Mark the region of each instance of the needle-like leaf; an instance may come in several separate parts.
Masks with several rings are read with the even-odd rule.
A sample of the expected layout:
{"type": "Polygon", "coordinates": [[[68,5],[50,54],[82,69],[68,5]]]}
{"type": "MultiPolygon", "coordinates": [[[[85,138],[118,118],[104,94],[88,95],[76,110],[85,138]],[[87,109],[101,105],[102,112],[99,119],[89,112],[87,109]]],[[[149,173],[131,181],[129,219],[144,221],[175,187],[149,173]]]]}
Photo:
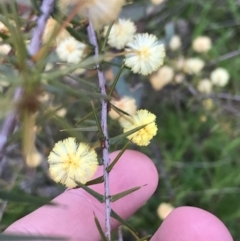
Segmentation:
{"type": "MultiPolygon", "coordinates": [[[[89,113],[78,121],[77,121],[76,125],[80,124],[93,115],[94,115],[94,112],[93,111],[89,113]]],[[[101,107],[98,107],[94,110],[97,112],[99,112],[101,109],[101,107]]]]}
{"type": "Polygon", "coordinates": [[[118,161],[124,152],[127,148],[129,144],[131,141],[130,139],[124,146],[120,152],[118,154],[111,164],[108,166],[107,170],[109,173],[118,161]]]}
{"type": "Polygon", "coordinates": [[[115,219],[121,223],[121,224],[125,226],[129,229],[134,233],[137,235],[136,229],[135,231],[123,218],[121,218],[115,211],[111,210],[111,217],[115,219]]]}
{"type": "Polygon", "coordinates": [[[113,108],[117,113],[121,115],[122,114],[129,116],[130,116],[128,113],[122,110],[114,105],[110,102],[111,108],[113,108]]]}
{"type": "Polygon", "coordinates": [[[138,131],[148,125],[149,124],[144,124],[146,125],[142,125],[133,129],[129,131],[114,137],[110,138],[109,141],[110,144],[113,144],[122,139],[138,131]]]}
{"type": "Polygon", "coordinates": [[[88,186],[101,183],[104,181],[104,177],[102,176],[99,177],[90,181],[86,183],[86,186],[88,186]]]}
{"type": "Polygon", "coordinates": [[[142,187],[140,186],[136,187],[130,189],[117,194],[111,196],[111,202],[114,202],[134,192],[140,189],[142,187]]]}
{"type": "Polygon", "coordinates": [[[93,109],[93,113],[95,118],[96,124],[98,128],[98,130],[100,134],[100,138],[104,138],[104,134],[99,120],[97,114],[93,101],[91,101],[92,109],[93,109]]]}
{"type": "Polygon", "coordinates": [[[85,185],[75,180],[74,180],[78,185],[79,186],[82,188],[91,195],[96,198],[99,202],[103,203],[105,201],[104,196],[98,193],[85,185]]]}
{"type": "Polygon", "coordinates": [[[96,126],[90,126],[92,127],[87,127],[77,128],[65,129],[61,130],[61,132],[68,131],[75,131],[73,130],[78,131],[84,131],[97,132],[98,131],[98,127],[96,126]]]}
{"type": "Polygon", "coordinates": [[[96,216],[94,212],[94,220],[96,224],[98,230],[102,240],[104,241],[108,241],[104,234],[104,231],[103,231],[99,221],[96,216]]]}
{"type": "Polygon", "coordinates": [[[78,82],[80,82],[86,85],[94,90],[98,92],[100,92],[99,87],[98,88],[95,84],[88,82],[90,81],[87,81],[82,78],[76,77],[69,75],[66,76],[78,82]]]}
{"type": "Polygon", "coordinates": [[[56,241],[65,240],[69,240],[69,238],[59,237],[43,236],[39,236],[25,235],[15,234],[17,235],[11,234],[0,234],[0,240],[9,241],[24,241],[31,240],[29,241],[38,240],[58,240],[56,241]]]}
{"type": "Polygon", "coordinates": [[[120,77],[125,65],[123,64],[119,70],[113,82],[113,84],[112,84],[108,95],[109,95],[110,98],[112,94],[119,79],[119,77],[120,77]]]}
{"type": "Polygon", "coordinates": [[[38,197],[32,196],[28,194],[22,193],[21,194],[13,192],[5,191],[0,191],[0,199],[15,202],[28,203],[32,205],[58,205],[50,201],[50,199],[42,197],[38,197]]]}

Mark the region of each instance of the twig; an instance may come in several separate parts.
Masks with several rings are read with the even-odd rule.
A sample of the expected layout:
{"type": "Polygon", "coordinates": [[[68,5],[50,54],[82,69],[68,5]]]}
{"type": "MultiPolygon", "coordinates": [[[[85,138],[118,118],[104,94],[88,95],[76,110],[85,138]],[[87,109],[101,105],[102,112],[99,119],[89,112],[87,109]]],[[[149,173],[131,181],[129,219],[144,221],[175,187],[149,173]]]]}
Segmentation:
{"type": "Polygon", "coordinates": [[[189,83],[185,80],[184,79],[183,83],[188,89],[190,93],[194,96],[198,96],[198,93],[196,89],[189,83]]]}
{"type": "Polygon", "coordinates": [[[118,241],[123,241],[123,237],[122,226],[119,226],[118,229],[118,241]]]}
{"type": "Polygon", "coordinates": [[[232,95],[225,93],[217,93],[219,94],[213,94],[208,96],[211,98],[216,98],[228,100],[240,102],[240,96],[236,95],[232,95]]]}
{"type": "Polygon", "coordinates": [[[233,51],[223,55],[216,59],[211,61],[207,64],[209,66],[214,65],[218,63],[229,59],[237,56],[240,55],[240,50],[236,50],[234,51],[233,51]]]}
{"type": "MultiPolygon", "coordinates": [[[[30,55],[32,56],[38,52],[41,47],[42,36],[48,19],[54,8],[55,2],[55,0],[43,0],[41,7],[42,15],[38,18],[37,25],[33,32],[32,38],[28,50],[30,55]]],[[[6,148],[7,141],[9,137],[13,132],[18,121],[18,114],[16,110],[12,112],[5,118],[0,133],[0,162],[4,155],[6,148]]],[[[19,100],[21,97],[22,90],[20,87],[15,90],[14,99],[15,102],[19,100]]]]}
{"type": "MultiPolygon", "coordinates": [[[[109,178],[109,174],[107,170],[109,163],[109,146],[108,139],[107,120],[108,104],[103,98],[101,101],[102,108],[101,113],[101,122],[102,130],[104,135],[103,146],[103,164],[104,170],[103,168],[104,184],[105,206],[105,233],[108,240],[111,240],[111,235],[110,216],[111,210],[110,201],[110,197],[109,178]]],[[[87,31],[88,29],[88,34],[90,42],[94,47],[95,45],[95,56],[97,60],[99,56],[99,49],[97,40],[95,32],[92,23],[90,22],[87,31]]],[[[99,86],[101,90],[101,94],[105,96],[106,96],[105,80],[103,72],[100,68],[99,64],[97,62],[96,66],[98,75],[99,82],[99,86]]]]}
{"type": "Polygon", "coordinates": [[[32,38],[28,49],[30,56],[33,56],[38,53],[42,45],[42,38],[47,21],[53,11],[55,4],[55,0],[43,0],[42,4],[40,9],[42,14],[41,15],[38,19],[37,21],[37,25],[33,32],[32,38]]]}
{"type": "MultiPolygon", "coordinates": [[[[16,110],[14,110],[6,117],[3,123],[0,133],[0,161],[1,161],[4,155],[6,148],[7,141],[9,136],[11,135],[14,130],[18,120],[18,114],[16,110]]],[[[15,102],[20,99],[22,91],[22,90],[20,87],[15,90],[14,97],[13,101],[15,102]]]]}
{"type": "Polygon", "coordinates": [[[222,99],[229,100],[233,101],[240,102],[240,96],[238,95],[233,95],[226,93],[215,93],[207,95],[203,95],[198,92],[194,87],[194,86],[189,83],[190,82],[184,81],[183,83],[188,89],[191,94],[199,99],[205,99],[209,98],[214,99],[222,99]]]}

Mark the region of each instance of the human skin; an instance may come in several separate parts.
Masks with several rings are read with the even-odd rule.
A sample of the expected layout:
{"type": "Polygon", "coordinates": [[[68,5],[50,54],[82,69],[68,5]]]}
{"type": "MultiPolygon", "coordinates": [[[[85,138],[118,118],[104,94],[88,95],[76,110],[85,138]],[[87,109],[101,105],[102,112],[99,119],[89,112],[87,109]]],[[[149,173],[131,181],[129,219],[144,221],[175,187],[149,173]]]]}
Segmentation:
{"type": "MultiPolygon", "coordinates": [[[[43,206],[32,213],[14,223],[6,229],[5,233],[18,233],[32,235],[67,237],[71,240],[97,241],[101,240],[98,230],[94,221],[94,213],[103,228],[105,212],[104,205],[82,189],[71,189],[56,197],[53,201],[59,205],[55,206],[43,206]]],[[[139,152],[127,150],[114,167],[110,174],[110,190],[113,195],[137,186],[143,186],[138,190],[113,203],[111,207],[117,213],[125,220],[135,213],[152,195],[157,188],[158,180],[158,174],[152,161],[145,155],[139,152]]],[[[215,216],[201,209],[190,207],[180,207],[171,212],[151,239],[151,241],[233,241],[229,232],[222,222],[215,216]]],[[[103,195],[104,191],[103,184],[97,184],[90,187],[103,195]]],[[[113,229],[117,228],[120,224],[115,220],[111,218],[111,224],[113,229]]],[[[94,177],[100,176],[103,170],[101,166],[94,177]]],[[[111,161],[117,156],[118,152],[115,152],[110,155],[111,161]]]]}

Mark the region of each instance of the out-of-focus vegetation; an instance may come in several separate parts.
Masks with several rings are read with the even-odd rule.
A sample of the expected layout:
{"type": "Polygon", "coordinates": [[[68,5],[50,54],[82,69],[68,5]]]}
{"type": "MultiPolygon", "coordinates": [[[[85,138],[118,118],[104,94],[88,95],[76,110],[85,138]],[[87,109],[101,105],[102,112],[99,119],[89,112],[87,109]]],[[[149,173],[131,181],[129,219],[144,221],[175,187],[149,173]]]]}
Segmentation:
{"type": "MultiPolygon", "coordinates": [[[[117,94],[122,98],[126,93],[136,99],[139,108],[148,109],[157,116],[158,134],[148,147],[137,147],[133,144],[129,147],[145,153],[155,162],[160,174],[159,187],[154,195],[143,208],[130,218],[130,224],[143,235],[154,233],[161,223],[157,213],[158,206],[163,202],[171,203],[175,207],[187,205],[202,208],[214,214],[222,220],[228,228],[236,241],[240,240],[239,228],[240,222],[240,165],[239,161],[240,141],[240,127],[239,123],[240,111],[240,69],[240,52],[239,47],[240,25],[240,2],[233,0],[215,0],[189,1],[165,0],[161,5],[153,6],[149,0],[132,2],[125,6],[122,17],[131,17],[136,24],[139,32],[147,32],[155,34],[160,40],[166,44],[167,54],[165,62],[173,68],[175,74],[183,73],[183,78],[178,84],[174,79],[158,91],[154,90],[149,81],[149,77],[134,75],[126,70],[120,79],[116,89],[117,94]],[[223,87],[214,87],[211,93],[205,94],[199,92],[197,88],[199,81],[204,78],[209,78],[212,71],[219,66],[226,69],[230,76],[228,84],[223,87]],[[201,57],[205,63],[204,69],[194,76],[187,74],[182,70],[176,69],[175,63],[180,58],[201,57]],[[202,54],[194,52],[192,48],[192,42],[196,37],[201,35],[208,36],[212,41],[212,48],[206,53],[202,54]],[[173,51],[168,48],[169,42],[174,35],[179,35],[183,44],[178,51],[173,51]],[[210,106],[204,104],[206,100],[210,102],[210,106]]],[[[81,140],[93,143],[97,141],[96,135],[92,132],[81,132],[76,131],[60,132],[61,129],[74,128],[78,120],[82,118],[92,110],[89,97],[98,98],[89,87],[82,82],[69,78],[65,78],[59,82],[43,79],[40,91],[46,94],[46,98],[42,100],[36,118],[36,147],[41,156],[41,163],[36,169],[26,168],[19,173],[18,170],[22,168],[21,150],[20,145],[21,129],[17,129],[9,141],[10,144],[0,171],[2,185],[18,193],[26,192],[38,196],[53,198],[62,191],[63,187],[55,185],[48,176],[48,169],[46,159],[49,152],[55,142],[69,136],[74,136],[81,140]],[[16,171],[16,175],[4,175],[16,171]]],[[[5,229],[9,224],[40,206],[41,202],[30,208],[28,205],[11,202],[6,203],[1,202],[1,213],[2,211],[1,230],[5,229]]],[[[3,90],[0,94],[1,120],[7,113],[11,100],[11,95],[21,81],[13,81],[9,87],[3,85],[3,90]]],[[[85,72],[76,74],[92,83],[97,83],[95,70],[89,69],[85,72]]],[[[109,118],[109,131],[111,137],[121,133],[118,122],[109,118]]],[[[49,71],[59,69],[59,64],[55,62],[56,57],[54,54],[49,57],[48,62],[54,62],[49,71]]],[[[105,65],[105,69],[116,74],[118,68],[105,65]]],[[[122,148],[123,142],[111,146],[111,151],[122,148]]],[[[80,127],[93,126],[94,122],[89,120],[80,127]]],[[[126,240],[132,240],[128,232],[124,232],[126,240]]],[[[4,73],[9,69],[0,69],[0,74],[4,73]]],[[[28,38],[27,33],[23,36],[28,38]]]]}

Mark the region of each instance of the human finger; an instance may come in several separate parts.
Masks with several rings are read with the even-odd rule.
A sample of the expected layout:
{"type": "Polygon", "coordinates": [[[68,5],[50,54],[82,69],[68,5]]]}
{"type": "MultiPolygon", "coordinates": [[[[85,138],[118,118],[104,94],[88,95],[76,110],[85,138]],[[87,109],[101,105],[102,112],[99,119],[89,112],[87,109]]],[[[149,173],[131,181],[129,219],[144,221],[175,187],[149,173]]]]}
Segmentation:
{"type": "Polygon", "coordinates": [[[167,217],[152,238],[151,241],[213,241],[233,241],[231,235],[226,227],[217,217],[210,213],[204,210],[198,208],[192,207],[180,207],[173,210],[167,217]]]}
{"type": "MultiPolygon", "coordinates": [[[[88,241],[100,240],[100,236],[94,221],[94,212],[102,227],[104,227],[105,213],[105,206],[98,201],[88,193],[82,189],[70,189],[72,190],[67,190],[62,194],[54,199],[53,201],[59,204],[57,207],[47,206],[42,207],[11,225],[6,231],[9,232],[18,232],[33,235],[46,235],[70,237],[73,240],[83,240],[88,241]]],[[[126,150],[118,162],[110,173],[110,193],[113,195],[137,186],[143,186],[139,190],[111,204],[113,210],[126,220],[129,217],[143,205],[151,196],[157,187],[158,179],[158,175],[155,167],[151,160],[145,155],[139,152],[128,150],[126,150]]],[[[104,184],[97,184],[90,187],[93,188],[92,189],[102,194],[104,193],[104,184]]],[[[116,228],[119,224],[116,220],[111,219],[112,228],[116,228]]],[[[95,177],[102,176],[102,167],[100,167],[95,177]]],[[[115,152],[110,155],[111,161],[117,156],[118,152],[115,152]]]]}

